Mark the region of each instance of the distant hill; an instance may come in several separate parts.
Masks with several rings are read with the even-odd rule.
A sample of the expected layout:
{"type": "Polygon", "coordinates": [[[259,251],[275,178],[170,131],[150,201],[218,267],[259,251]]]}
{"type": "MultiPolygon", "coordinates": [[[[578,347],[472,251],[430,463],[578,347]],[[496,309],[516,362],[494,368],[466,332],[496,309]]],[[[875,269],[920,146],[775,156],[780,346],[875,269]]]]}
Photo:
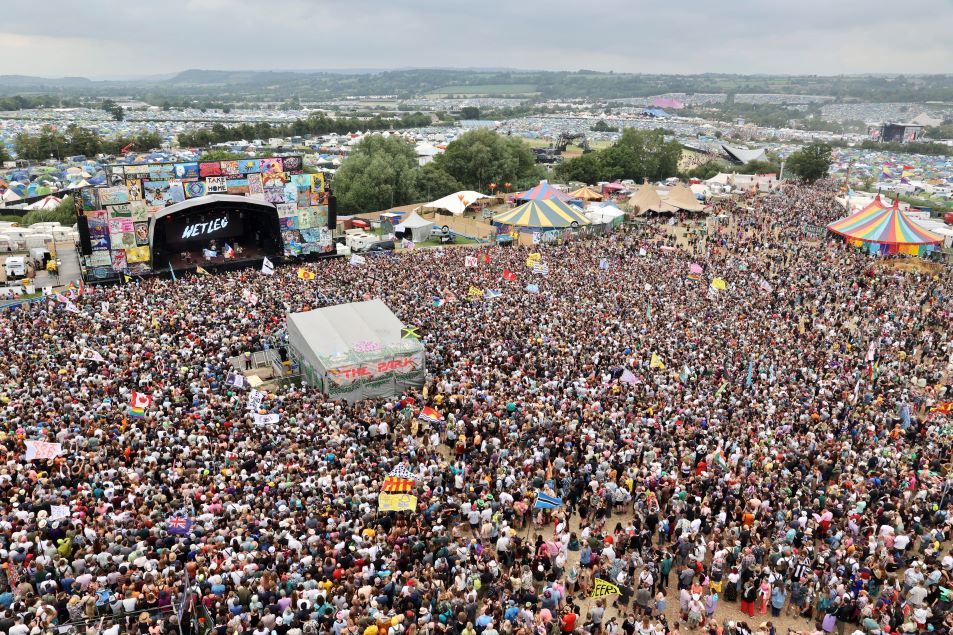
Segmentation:
{"type": "Polygon", "coordinates": [[[21,75],[0,75],[0,85],[11,87],[36,88],[41,87],[61,88],[80,87],[86,87],[93,83],[91,79],[81,77],[46,78],[21,75]]]}
{"type": "Polygon", "coordinates": [[[601,72],[587,70],[555,72],[508,69],[451,69],[429,68],[392,70],[277,70],[273,71],[188,69],[172,76],[155,76],[124,80],[92,80],[82,77],[43,78],[18,75],[0,75],[0,95],[54,94],[60,96],[97,97],[121,96],[155,101],[174,98],[228,100],[330,99],[353,96],[393,95],[402,98],[421,96],[513,97],[530,96],[540,99],[610,99],[647,96],[665,93],[770,93],[832,96],[841,101],[907,102],[916,101],[953,101],[953,75],[792,76],[707,74],[701,75],[659,75],[601,72]]]}

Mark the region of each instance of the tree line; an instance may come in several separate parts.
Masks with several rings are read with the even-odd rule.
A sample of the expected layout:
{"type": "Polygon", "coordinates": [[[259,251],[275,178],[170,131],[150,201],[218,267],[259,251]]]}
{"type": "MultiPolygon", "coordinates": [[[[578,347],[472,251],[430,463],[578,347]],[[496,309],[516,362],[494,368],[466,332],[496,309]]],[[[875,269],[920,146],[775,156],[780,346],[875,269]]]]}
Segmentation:
{"type": "Polygon", "coordinates": [[[61,160],[68,156],[83,155],[89,157],[94,157],[99,154],[119,154],[123,148],[131,144],[133,149],[140,152],[147,151],[160,147],[163,141],[162,137],[154,132],[143,131],[133,136],[126,135],[108,138],[78,125],[73,124],[61,131],[52,126],[45,127],[39,134],[21,133],[15,138],[14,147],[18,158],[36,161],[46,160],[51,157],[61,160]]]}
{"type": "Polygon", "coordinates": [[[591,184],[603,181],[614,181],[628,178],[640,183],[645,179],[656,181],[677,175],[678,163],[682,150],[681,144],[675,140],[666,141],[664,131],[660,129],[650,130],[642,130],[627,128],[619,139],[610,147],[573,158],[556,166],[555,174],[558,179],[565,181],[575,181],[591,184]]]}
{"type": "Polygon", "coordinates": [[[344,134],[351,132],[371,130],[393,130],[428,126],[431,122],[431,116],[418,112],[403,115],[398,118],[384,118],[377,116],[366,118],[332,118],[322,113],[314,113],[306,119],[298,119],[286,124],[273,124],[265,122],[245,123],[234,125],[214,124],[210,127],[179,134],[178,139],[180,145],[188,147],[203,147],[218,143],[242,140],[265,139],[277,137],[303,136],[329,134],[333,133],[344,134]]]}
{"type": "Polygon", "coordinates": [[[345,213],[372,212],[406,204],[433,200],[464,189],[486,192],[491,190],[490,183],[502,192],[509,183],[511,192],[534,185],[545,176],[545,170],[536,164],[532,151],[521,139],[500,135],[485,128],[465,133],[449,144],[445,152],[426,165],[420,166],[413,145],[404,139],[377,135],[368,136],[355,146],[336,174],[332,185],[340,210],[345,213]]]}

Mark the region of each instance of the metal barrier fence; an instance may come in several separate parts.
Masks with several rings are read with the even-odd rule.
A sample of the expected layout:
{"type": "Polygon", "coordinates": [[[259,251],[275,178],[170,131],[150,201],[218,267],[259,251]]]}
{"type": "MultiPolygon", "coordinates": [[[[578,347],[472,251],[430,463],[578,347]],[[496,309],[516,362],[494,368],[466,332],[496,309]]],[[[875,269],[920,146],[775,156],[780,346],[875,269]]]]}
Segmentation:
{"type": "Polygon", "coordinates": [[[140,614],[148,614],[152,617],[159,616],[178,616],[173,605],[164,607],[143,609],[127,612],[120,609],[119,611],[109,610],[107,614],[92,618],[68,622],[57,627],[59,633],[83,635],[89,631],[90,627],[96,627],[97,632],[101,631],[100,625],[108,622],[119,625],[119,634],[138,635],[140,614]]]}

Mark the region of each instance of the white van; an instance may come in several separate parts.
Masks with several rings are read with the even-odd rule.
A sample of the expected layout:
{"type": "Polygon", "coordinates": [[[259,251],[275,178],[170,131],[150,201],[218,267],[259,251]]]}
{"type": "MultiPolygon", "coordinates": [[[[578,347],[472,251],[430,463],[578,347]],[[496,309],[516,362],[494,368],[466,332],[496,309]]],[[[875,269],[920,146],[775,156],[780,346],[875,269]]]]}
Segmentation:
{"type": "Polygon", "coordinates": [[[27,268],[25,258],[22,256],[11,256],[6,259],[4,263],[5,272],[8,280],[14,280],[24,278],[27,272],[27,268]]]}

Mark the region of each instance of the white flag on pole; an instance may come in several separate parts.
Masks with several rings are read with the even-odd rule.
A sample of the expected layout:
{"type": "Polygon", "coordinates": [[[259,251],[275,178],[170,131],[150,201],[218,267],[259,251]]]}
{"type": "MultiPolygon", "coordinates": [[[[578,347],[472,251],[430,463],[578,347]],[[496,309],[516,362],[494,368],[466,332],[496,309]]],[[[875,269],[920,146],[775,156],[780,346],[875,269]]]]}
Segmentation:
{"type": "Polygon", "coordinates": [[[365,264],[366,258],[362,256],[353,253],[348,263],[354,266],[359,266],[365,264]]]}
{"type": "Polygon", "coordinates": [[[84,347],[81,354],[80,359],[93,361],[98,362],[106,362],[102,355],[92,348],[84,347]]]}
{"type": "Polygon", "coordinates": [[[275,270],[273,263],[266,257],[265,257],[262,264],[261,274],[270,276],[273,275],[275,270]]]}

